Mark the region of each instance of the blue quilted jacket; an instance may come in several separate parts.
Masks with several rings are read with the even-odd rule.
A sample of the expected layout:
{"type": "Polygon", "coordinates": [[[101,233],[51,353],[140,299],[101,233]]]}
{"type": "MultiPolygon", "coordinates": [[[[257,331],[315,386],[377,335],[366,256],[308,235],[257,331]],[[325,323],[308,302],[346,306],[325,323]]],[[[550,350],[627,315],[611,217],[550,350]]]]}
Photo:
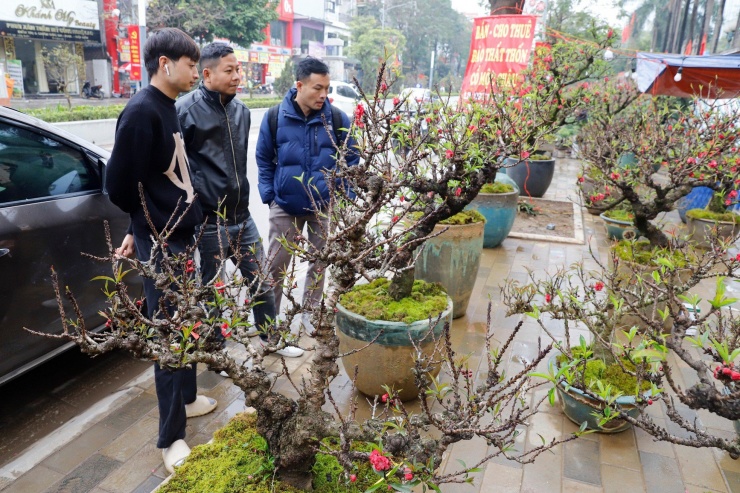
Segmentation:
{"type": "MultiPolygon", "coordinates": [[[[331,107],[327,99],[321,110],[308,119],[294,107],[293,101],[297,89],[292,88],[280,104],[278,115],[277,135],[275,141],[278,159],[274,160],[275,152],[267,114],[263,117],[256,149],[256,156],[259,172],[259,191],[263,203],[270,204],[273,200],[287,213],[297,216],[313,214],[314,208],[308,193],[313,194],[314,199],[319,206],[328,202],[329,195],[323,171],[334,169],[336,152],[332,143],[334,131],[328,133],[324,127],[321,117],[322,113],[331,127],[332,122],[331,107]]],[[[359,154],[350,151],[346,158],[350,166],[359,163],[359,154]]],[[[347,129],[351,126],[347,115],[341,112],[343,128],[347,129]]],[[[356,145],[351,138],[348,146],[353,149],[356,145]]]]}

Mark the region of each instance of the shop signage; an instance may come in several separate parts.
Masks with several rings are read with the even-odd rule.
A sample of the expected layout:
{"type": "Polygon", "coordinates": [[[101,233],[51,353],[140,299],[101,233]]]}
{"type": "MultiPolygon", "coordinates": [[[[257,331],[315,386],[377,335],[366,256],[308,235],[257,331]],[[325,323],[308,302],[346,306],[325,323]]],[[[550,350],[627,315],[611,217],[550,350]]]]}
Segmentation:
{"type": "Polygon", "coordinates": [[[474,22],[470,53],[460,94],[461,101],[472,98],[479,99],[490,93],[494,85],[503,86],[517,84],[519,79],[518,75],[527,65],[532,47],[536,21],[536,16],[516,15],[503,15],[476,18],[474,22]]]}
{"type": "Polygon", "coordinates": [[[131,65],[130,76],[130,81],[140,81],[142,72],[141,63],[140,38],[139,33],[139,25],[128,25],[128,35],[130,42],[130,61],[131,65]]]}
{"type": "Polygon", "coordinates": [[[0,5],[0,34],[7,36],[74,41],[100,41],[100,35],[98,7],[96,0],[1,0],[0,5]]]}

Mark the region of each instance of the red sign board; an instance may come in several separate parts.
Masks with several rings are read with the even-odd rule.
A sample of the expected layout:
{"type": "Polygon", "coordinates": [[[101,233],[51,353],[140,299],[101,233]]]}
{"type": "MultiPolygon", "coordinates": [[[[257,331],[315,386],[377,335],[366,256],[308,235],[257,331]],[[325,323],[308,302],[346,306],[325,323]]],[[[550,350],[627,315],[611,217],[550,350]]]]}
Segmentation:
{"type": "Polygon", "coordinates": [[[293,21],[294,17],[294,12],[293,8],[294,0],[279,0],[277,10],[279,19],[285,21],[293,21]]]}
{"type": "Polygon", "coordinates": [[[518,78],[517,74],[527,66],[532,46],[537,16],[519,15],[502,15],[476,18],[474,22],[470,53],[461,90],[461,100],[482,98],[492,91],[492,82],[499,86],[515,84],[518,78]]]}
{"type": "Polygon", "coordinates": [[[141,68],[141,58],[139,29],[139,25],[128,25],[128,33],[130,44],[130,64],[131,62],[130,77],[129,77],[131,81],[140,81],[142,73],[141,68]]]}

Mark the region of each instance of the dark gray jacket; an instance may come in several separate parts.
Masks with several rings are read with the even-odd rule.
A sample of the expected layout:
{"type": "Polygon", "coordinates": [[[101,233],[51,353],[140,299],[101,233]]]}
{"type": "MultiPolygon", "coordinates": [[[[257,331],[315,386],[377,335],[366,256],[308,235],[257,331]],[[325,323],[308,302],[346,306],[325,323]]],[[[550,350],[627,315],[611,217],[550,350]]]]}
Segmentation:
{"type": "Polygon", "coordinates": [[[176,107],[182,130],[185,147],[193,177],[193,186],[198,195],[203,212],[209,223],[216,223],[216,211],[222,199],[221,210],[226,209],[226,216],[229,224],[238,224],[249,218],[249,184],[247,178],[247,159],[248,139],[251,121],[250,111],[240,100],[230,97],[222,105],[219,92],[210,91],[202,83],[197,89],[177,100],[176,107]]]}

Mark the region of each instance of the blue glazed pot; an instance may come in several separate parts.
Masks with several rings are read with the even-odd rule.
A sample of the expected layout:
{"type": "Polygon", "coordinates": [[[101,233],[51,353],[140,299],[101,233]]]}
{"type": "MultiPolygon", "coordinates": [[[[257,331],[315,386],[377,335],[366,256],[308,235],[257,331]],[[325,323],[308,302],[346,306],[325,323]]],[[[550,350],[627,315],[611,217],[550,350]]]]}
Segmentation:
{"type": "Polygon", "coordinates": [[[444,287],[448,295],[454,302],[453,318],[458,318],[465,315],[477,276],[482,253],[485,222],[460,225],[449,225],[437,224],[432,232],[439,235],[427,240],[424,244],[415,265],[415,278],[429,282],[438,282],[444,287]]]}
{"type": "MultiPolygon", "coordinates": [[[[604,401],[590,397],[578,389],[569,386],[567,390],[564,380],[557,383],[558,396],[563,412],[571,421],[580,426],[583,422],[587,422],[587,428],[602,433],[618,433],[626,430],[631,427],[630,423],[623,419],[617,418],[611,420],[603,426],[599,426],[599,418],[593,413],[600,413],[605,407],[604,401]]],[[[622,396],[615,399],[620,411],[636,419],[640,411],[636,405],[634,396],[622,396]]],[[[557,368],[556,355],[549,360],[552,366],[557,368]]]]}
{"type": "Polygon", "coordinates": [[[513,226],[516,217],[519,192],[516,188],[511,192],[498,194],[490,193],[479,193],[476,198],[472,201],[469,207],[478,211],[485,217],[486,221],[484,231],[483,248],[494,248],[500,245],[510,232],[513,226]]]}
{"type": "Polygon", "coordinates": [[[602,213],[600,216],[604,222],[608,238],[615,240],[632,239],[636,237],[637,231],[634,227],[633,223],[629,221],[622,221],[607,217],[602,213]]]}
{"type": "MultiPolygon", "coordinates": [[[[342,363],[348,375],[353,376],[355,367],[359,369],[354,386],[362,393],[371,396],[384,394],[383,384],[399,391],[399,398],[404,401],[416,398],[418,392],[414,382],[415,376],[413,372],[416,353],[412,340],[419,345],[424,354],[430,357],[435,347],[435,341],[441,338],[445,324],[452,322],[453,302],[449,297],[447,307],[431,330],[429,321],[425,320],[409,323],[372,320],[349,311],[338,303],[335,321],[340,345],[340,351],[346,355],[342,357],[342,363]]],[[[434,377],[438,374],[440,367],[436,366],[431,373],[434,377]]]]}
{"type": "Polygon", "coordinates": [[[554,175],[555,159],[541,160],[533,160],[529,159],[520,161],[518,158],[505,158],[504,165],[509,167],[505,168],[506,174],[516,182],[522,196],[541,197],[545,194],[550,185],[554,175]]]}
{"type": "Polygon", "coordinates": [[[676,205],[680,218],[683,223],[687,223],[686,213],[688,210],[695,209],[702,209],[706,208],[714,194],[714,191],[710,187],[694,187],[691,192],[679,200],[676,205]]]}

